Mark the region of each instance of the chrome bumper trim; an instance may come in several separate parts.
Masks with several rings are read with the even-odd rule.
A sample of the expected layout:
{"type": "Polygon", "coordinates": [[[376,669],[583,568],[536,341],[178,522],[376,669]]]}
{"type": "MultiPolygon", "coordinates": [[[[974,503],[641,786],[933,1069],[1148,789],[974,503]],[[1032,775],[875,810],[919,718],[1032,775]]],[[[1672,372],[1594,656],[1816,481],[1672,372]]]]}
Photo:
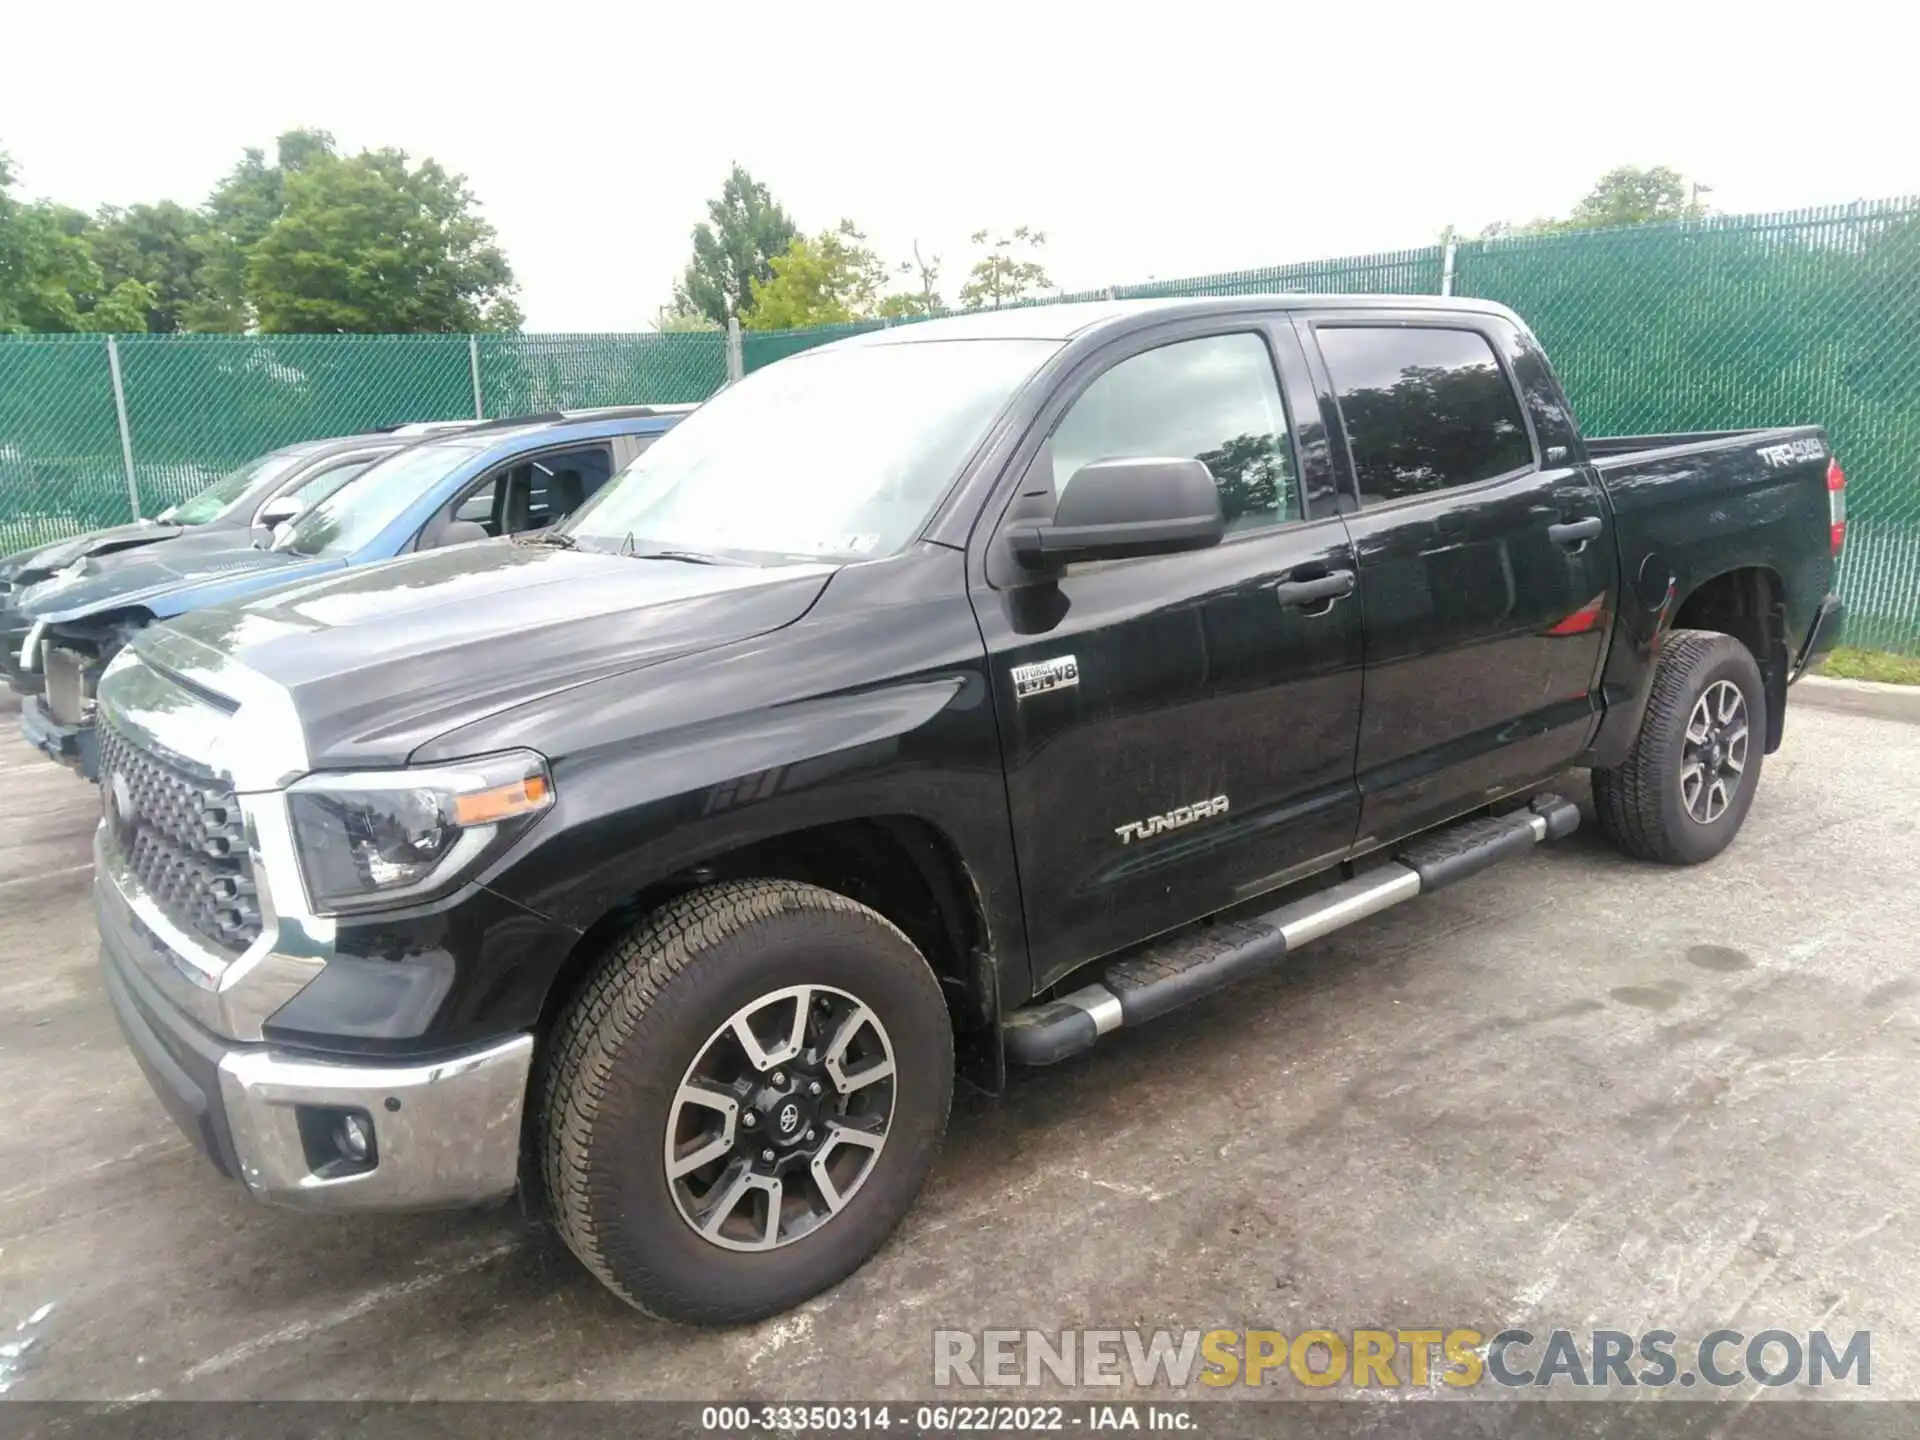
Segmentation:
{"type": "Polygon", "coordinates": [[[93,849],[96,901],[102,927],[112,926],[122,932],[124,953],[156,988],[202,1027],[223,1039],[260,1041],[265,1021],[316,978],[325,964],[332,933],[332,922],[326,922],[324,939],[292,917],[275,915],[271,894],[271,871],[256,852],[255,870],[265,925],[261,935],[238,958],[214,949],[175,924],[145,890],[123,859],[107,844],[104,820],[96,829],[93,849]]]}
{"type": "Polygon", "coordinates": [[[240,666],[229,664],[215,676],[241,698],[239,710],[228,711],[195,686],[204,682],[188,674],[211,651],[159,625],[143,631],[109,663],[98,688],[100,718],[139,748],[165,763],[231,780],[244,820],[262,922],[261,933],[238,955],[214,947],[170,921],[127,866],[96,838],[95,858],[103,921],[116,906],[132,919],[134,963],[176,1004],[210,1032],[232,1040],[260,1041],[265,1021],[315,978],[334,952],[336,921],[312,913],[301,877],[280,776],[304,769],[304,751],[287,692],[240,666]],[[149,652],[175,663],[187,682],[144,662],[149,652]]]}
{"type": "Polygon", "coordinates": [[[269,1050],[232,1051],[219,1063],[222,1102],[245,1182],[255,1197],[269,1203],[315,1210],[392,1210],[451,1208],[505,1198],[518,1184],[522,1117],[533,1053],[533,1036],[526,1033],[467,1054],[422,1064],[349,1064],[304,1059],[269,1050]],[[373,1122],[375,1165],[363,1171],[332,1176],[315,1173],[302,1140],[296,1109],[299,1105],[359,1110],[373,1122]]]}

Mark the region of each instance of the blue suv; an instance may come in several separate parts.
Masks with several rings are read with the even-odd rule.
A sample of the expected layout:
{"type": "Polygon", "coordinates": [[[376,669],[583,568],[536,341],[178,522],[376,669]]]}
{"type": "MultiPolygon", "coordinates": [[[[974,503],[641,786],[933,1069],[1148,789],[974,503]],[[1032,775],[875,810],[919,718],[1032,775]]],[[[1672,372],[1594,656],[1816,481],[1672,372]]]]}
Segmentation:
{"type": "Polygon", "coordinates": [[[327,572],[429,549],[537,532],[569,514],[693,407],[653,406],[565,412],[478,424],[413,446],[382,460],[276,532],[267,546],[241,532],[231,547],[171,555],[166,547],[83,560],[13,596],[16,613],[30,625],[18,656],[22,671],[41,671],[41,693],[22,697],[21,728],[29,743],[94,780],[98,768],[93,726],[94,695],[101,672],[138,628],[206,606],[244,599],[327,572]]]}

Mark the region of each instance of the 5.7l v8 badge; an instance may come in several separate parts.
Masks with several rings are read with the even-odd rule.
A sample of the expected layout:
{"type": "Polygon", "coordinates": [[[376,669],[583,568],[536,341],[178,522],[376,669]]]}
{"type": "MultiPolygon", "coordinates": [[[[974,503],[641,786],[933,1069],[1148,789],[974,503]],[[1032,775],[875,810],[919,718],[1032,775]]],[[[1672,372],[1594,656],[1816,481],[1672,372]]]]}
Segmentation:
{"type": "Polygon", "coordinates": [[[1022,700],[1041,694],[1078,685],[1077,659],[1072,655],[1062,655],[1046,660],[1012,667],[1011,674],[1017,700],[1022,700]]]}

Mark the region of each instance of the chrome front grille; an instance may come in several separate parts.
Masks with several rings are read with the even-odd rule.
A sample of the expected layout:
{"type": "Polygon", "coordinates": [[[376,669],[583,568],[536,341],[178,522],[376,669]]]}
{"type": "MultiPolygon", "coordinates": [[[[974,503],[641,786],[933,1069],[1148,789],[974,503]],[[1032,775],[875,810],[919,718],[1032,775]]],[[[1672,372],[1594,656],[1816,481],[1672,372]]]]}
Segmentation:
{"type": "Polygon", "coordinates": [[[216,778],[195,774],[144,751],[108,723],[99,727],[100,784],[109,842],[168,919],[216,947],[237,954],[261,934],[262,921],[241,808],[230,788],[216,778]]]}

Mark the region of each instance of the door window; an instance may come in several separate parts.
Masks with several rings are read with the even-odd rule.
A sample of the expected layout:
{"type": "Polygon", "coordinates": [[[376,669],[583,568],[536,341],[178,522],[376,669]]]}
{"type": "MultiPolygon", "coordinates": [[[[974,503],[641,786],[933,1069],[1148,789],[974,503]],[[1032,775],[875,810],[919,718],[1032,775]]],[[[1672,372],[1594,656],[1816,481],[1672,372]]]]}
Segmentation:
{"type": "Polygon", "coordinates": [[[479,525],[489,537],[518,534],[544,528],[569,514],[605,482],[612,471],[611,451],[605,444],[545,454],[492,472],[450,506],[428,533],[435,536],[449,522],[479,525]]]}
{"type": "Polygon", "coordinates": [[[322,471],[304,481],[291,492],[302,511],[329,497],[383,456],[358,457],[322,471]]]}
{"type": "Polygon", "coordinates": [[[1476,330],[1371,326],[1321,326],[1315,332],[1338,398],[1363,505],[1373,505],[1516,473],[1534,464],[1533,448],[1516,395],[1488,340],[1476,330]]]}
{"type": "Polygon", "coordinates": [[[1055,494],[1062,492],[1077,469],[1096,460],[1175,456],[1201,459],[1215,476],[1229,535],[1300,518],[1300,509],[1286,416],[1271,357],[1261,336],[1243,332],[1177,342],[1127,358],[1098,377],[1072,405],[1050,438],[1055,494]]]}

